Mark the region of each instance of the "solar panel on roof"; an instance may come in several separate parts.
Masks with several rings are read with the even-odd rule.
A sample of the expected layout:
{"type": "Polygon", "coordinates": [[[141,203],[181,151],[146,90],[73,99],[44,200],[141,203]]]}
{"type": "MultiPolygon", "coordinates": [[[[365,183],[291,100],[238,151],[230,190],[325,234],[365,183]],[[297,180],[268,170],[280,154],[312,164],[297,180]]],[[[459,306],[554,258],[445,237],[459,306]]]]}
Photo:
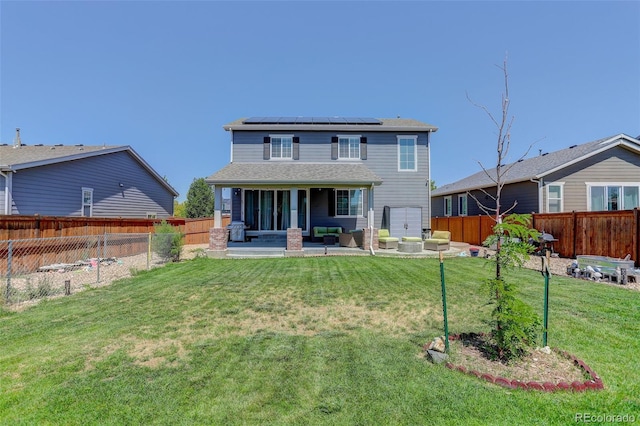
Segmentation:
{"type": "Polygon", "coordinates": [[[244,120],[242,124],[319,124],[342,125],[379,125],[383,123],[379,120],[374,118],[352,117],[273,117],[251,117],[244,120]]]}

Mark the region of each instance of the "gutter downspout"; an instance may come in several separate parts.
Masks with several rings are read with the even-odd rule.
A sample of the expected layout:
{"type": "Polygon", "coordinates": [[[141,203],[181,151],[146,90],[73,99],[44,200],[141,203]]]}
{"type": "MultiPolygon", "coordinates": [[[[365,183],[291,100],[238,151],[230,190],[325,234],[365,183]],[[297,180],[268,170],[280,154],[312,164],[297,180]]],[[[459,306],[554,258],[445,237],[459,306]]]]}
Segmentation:
{"type": "Polygon", "coordinates": [[[4,197],[4,215],[12,215],[11,202],[12,178],[12,172],[7,173],[0,171],[0,175],[5,178],[4,197]]]}
{"type": "Polygon", "coordinates": [[[431,202],[432,195],[431,184],[431,176],[430,153],[430,137],[431,131],[427,131],[427,144],[428,166],[428,177],[427,181],[428,195],[427,203],[428,207],[427,225],[428,232],[428,236],[430,239],[431,231],[431,217],[432,213],[431,202]]]}
{"type": "Polygon", "coordinates": [[[370,233],[370,254],[375,257],[375,252],[373,248],[373,240],[374,218],[373,199],[374,183],[372,183],[371,188],[369,194],[369,219],[368,221],[370,233]]]}
{"type": "Polygon", "coordinates": [[[530,178],[531,183],[537,183],[538,185],[538,213],[545,213],[543,209],[543,179],[538,179],[530,178]]]}

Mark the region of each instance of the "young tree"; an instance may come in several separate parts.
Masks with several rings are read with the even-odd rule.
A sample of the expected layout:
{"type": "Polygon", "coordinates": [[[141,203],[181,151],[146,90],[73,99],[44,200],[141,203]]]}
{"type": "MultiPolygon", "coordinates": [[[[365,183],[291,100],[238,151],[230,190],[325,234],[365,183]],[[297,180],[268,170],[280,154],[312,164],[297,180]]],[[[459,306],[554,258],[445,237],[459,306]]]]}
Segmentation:
{"type": "Polygon", "coordinates": [[[176,217],[181,218],[185,218],[186,216],[186,207],[185,202],[180,203],[179,201],[175,200],[174,201],[174,205],[173,216],[176,217]]]}
{"type": "Polygon", "coordinates": [[[214,194],[211,187],[206,182],[204,178],[198,178],[193,180],[188,191],[185,203],[186,207],[186,217],[189,218],[212,217],[214,214],[214,194]]]}
{"type": "MultiPolygon", "coordinates": [[[[501,204],[501,195],[509,170],[518,162],[513,162],[509,165],[504,164],[511,146],[511,129],[514,119],[508,114],[510,105],[507,63],[506,57],[502,67],[498,66],[504,74],[504,91],[502,95],[500,117],[496,117],[487,107],[474,102],[466,95],[471,103],[485,112],[497,128],[497,154],[495,170],[489,170],[479,163],[485,173],[495,185],[495,194],[482,190],[491,205],[481,201],[470,192],[467,193],[478,205],[481,210],[494,219],[493,234],[485,241],[486,245],[495,246],[495,278],[488,280],[486,285],[494,306],[492,313],[493,337],[497,357],[506,360],[519,357],[527,353],[527,348],[535,342],[540,320],[530,306],[517,299],[515,285],[505,282],[502,273],[503,269],[515,266],[521,266],[533,249],[529,242],[530,238],[538,239],[538,232],[530,227],[530,215],[510,215],[503,220],[504,215],[516,207],[517,201],[504,210],[501,204]]],[[[525,158],[532,146],[520,158],[525,158]]]]}

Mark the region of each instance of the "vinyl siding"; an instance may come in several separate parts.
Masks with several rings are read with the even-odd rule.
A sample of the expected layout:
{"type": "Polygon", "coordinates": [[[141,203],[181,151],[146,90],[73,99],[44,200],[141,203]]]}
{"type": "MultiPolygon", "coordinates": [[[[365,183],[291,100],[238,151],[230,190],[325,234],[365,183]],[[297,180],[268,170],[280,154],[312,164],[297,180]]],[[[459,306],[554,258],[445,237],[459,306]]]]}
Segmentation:
{"type": "MultiPolygon", "coordinates": [[[[336,128],[336,132],[298,132],[276,131],[272,132],[238,131],[233,132],[233,162],[291,161],[296,162],[358,162],[364,164],[374,173],[383,179],[383,184],[374,188],[374,220],[376,228],[380,226],[384,206],[422,206],[422,226],[427,229],[430,223],[429,194],[428,190],[429,156],[427,133],[405,132],[343,132],[336,128]],[[263,160],[263,138],[270,134],[289,134],[299,137],[299,160],[263,160]],[[349,134],[367,137],[367,160],[347,159],[331,160],[331,137],[349,134]],[[398,150],[397,135],[418,135],[417,146],[417,171],[398,171],[398,150]]],[[[314,210],[314,194],[310,200],[312,208],[311,215],[313,227],[315,218],[329,222],[337,220],[328,216],[327,208],[319,205],[314,210]]],[[[353,227],[366,226],[366,219],[358,221],[353,227]]]]}
{"type": "Polygon", "coordinates": [[[544,178],[545,188],[543,195],[546,209],[546,185],[556,182],[564,182],[564,211],[587,211],[587,189],[586,182],[640,182],[640,155],[622,147],[616,147],[549,175],[544,178]]]}
{"type": "MultiPolygon", "coordinates": [[[[516,213],[526,214],[538,212],[538,185],[534,182],[521,182],[504,186],[501,195],[501,211],[505,211],[509,209],[517,202],[516,207],[509,212],[516,213]]],[[[490,208],[495,208],[495,202],[485,192],[478,190],[473,190],[468,198],[467,203],[468,216],[481,215],[487,214],[479,207],[478,202],[490,208]]],[[[432,209],[434,217],[444,217],[444,200],[445,196],[432,197],[432,209]]],[[[451,194],[452,202],[452,216],[459,216],[457,199],[459,194],[451,194]]],[[[495,197],[495,188],[491,188],[486,192],[495,197]]]]}
{"type": "Polygon", "coordinates": [[[171,216],[173,209],[173,196],[167,189],[142,167],[132,156],[125,152],[120,152],[22,170],[13,176],[13,184],[14,214],[30,215],[35,214],[61,216],[82,216],[82,188],[93,188],[93,217],[146,217],[146,213],[155,213],[160,218],[171,216]],[[120,188],[119,183],[123,183],[124,187],[120,188]]]}

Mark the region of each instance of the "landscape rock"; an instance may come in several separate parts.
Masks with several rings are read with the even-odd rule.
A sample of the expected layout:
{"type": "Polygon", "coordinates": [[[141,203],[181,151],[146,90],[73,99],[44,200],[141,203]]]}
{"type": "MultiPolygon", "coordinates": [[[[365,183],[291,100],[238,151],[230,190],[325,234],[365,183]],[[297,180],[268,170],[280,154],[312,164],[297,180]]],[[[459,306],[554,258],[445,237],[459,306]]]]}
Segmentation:
{"type": "Polygon", "coordinates": [[[428,348],[427,353],[433,363],[438,364],[442,363],[448,359],[448,355],[445,353],[440,352],[429,349],[428,348]]]}
{"type": "Polygon", "coordinates": [[[443,337],[437,337],[433,339],[433,340],[429,345],[427,349],[444,353],[446,352],[446,346],[445,341],[443,337]]]}

